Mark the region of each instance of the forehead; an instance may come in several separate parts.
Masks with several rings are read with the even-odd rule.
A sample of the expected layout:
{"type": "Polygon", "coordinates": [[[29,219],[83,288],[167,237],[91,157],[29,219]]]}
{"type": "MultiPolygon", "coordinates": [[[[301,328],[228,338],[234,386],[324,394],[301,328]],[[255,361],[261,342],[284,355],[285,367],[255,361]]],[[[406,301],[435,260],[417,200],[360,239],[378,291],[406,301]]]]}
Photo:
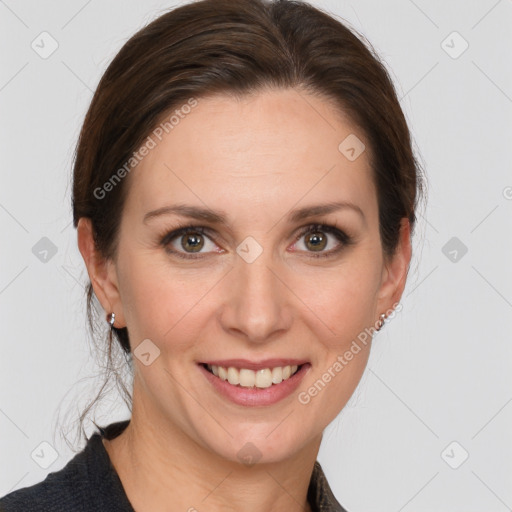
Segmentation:
{"type": "Polygon", "coordinates": [[[297,203],[313,203],[344,200],[365,204],[372,200],[375,192],[366,149],[356,160],[350,159],[340,149],[340,143],[355,136],[357,140],[364,141],[364,134],[334,107],[332,103],[293,89],[267,91],[240,98],[223,95],[197,98],[197,105],[191,109],[183,109],[180,116],[174,116],[172,127],[150,135],[155,145],[132,172],[129,197],[136,195],[138,207],[161,207],[174,200],[222,208],[237,207],[240,215],[253,215],[256,210],[287,210],[297,203]]]}

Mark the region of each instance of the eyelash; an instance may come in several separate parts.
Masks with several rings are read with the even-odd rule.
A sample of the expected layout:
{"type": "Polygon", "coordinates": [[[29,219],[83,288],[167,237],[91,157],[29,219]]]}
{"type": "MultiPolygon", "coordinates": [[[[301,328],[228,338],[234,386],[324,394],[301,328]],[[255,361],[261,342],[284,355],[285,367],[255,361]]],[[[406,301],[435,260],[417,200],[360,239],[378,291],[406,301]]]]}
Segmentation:
{"type": "MultiPolygon", "coordinates": [[[[322,258],[335,256],[344,248],[354,243],[353,239],[344,232],[338,229],[335,224],[334,226],[323,224],[312,224],[303,228],[296,236],[296,242],[305,235],[320,232],[329,233],[336,237],[341,244],[339,248],[316,254],[312,253],[310,256],[314,258],[322,258]]],[[[195,225],[182,226],[165,234],[161,238],[160,243],[165,249],[169,253],[185,259],[200,259],[206,256],[199,254],[184,253],[169,249],[170,242],[179,237],[191,233],[209,237],[207,233],[208,229],[203,226],[195,225]]]]}

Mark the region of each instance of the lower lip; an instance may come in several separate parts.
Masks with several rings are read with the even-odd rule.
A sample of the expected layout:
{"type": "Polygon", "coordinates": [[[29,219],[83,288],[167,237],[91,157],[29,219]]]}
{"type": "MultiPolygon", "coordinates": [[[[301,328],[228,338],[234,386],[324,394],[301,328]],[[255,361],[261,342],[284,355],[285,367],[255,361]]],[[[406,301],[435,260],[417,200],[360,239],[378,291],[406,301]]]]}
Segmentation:
{"type": "Polygon", "coordinates": [[[219,393],[233,402],[238,405],[249,406],[265,406],[274,404],[287,397],[295,391],[301,382],[311,365],[306,363],[292,376],[278,384],[272,384],[269,388],[246,387],[231,384],[227,381],[223,380],[211,373],[201,364],[198,365],[200,369],[207,379],[219,393]]]}

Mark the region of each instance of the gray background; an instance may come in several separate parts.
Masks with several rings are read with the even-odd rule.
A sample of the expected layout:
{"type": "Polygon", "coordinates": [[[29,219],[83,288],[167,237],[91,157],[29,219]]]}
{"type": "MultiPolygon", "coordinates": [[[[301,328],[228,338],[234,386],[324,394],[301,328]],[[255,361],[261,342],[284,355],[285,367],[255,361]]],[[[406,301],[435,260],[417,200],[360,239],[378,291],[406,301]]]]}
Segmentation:
{"type": "MultiPolygon", "coordinates": [[[[326,430],[319,457],[335,495],[350,512],[425,511],[499,512],[512,509],[512,371],[511,315],[512,301],[512,175],[511,170],[512,118],[512,1],[325,1],[310,2],[342,17],[370,40],[390,69],[429,179],[429,203],[420,216],[409,282],[402,299],[403,309],[376,337],[369,364],[357,391],[341,414],[326,430]]],[[[79,408],[98,390],[97,371],[86,328],[84,290],[86,274],[71,223],[70,174],[73,151],[83,117],[102,72],[129,36],[176,3],[161,1],[5,1],[0,1],[1,66],[0,70],[1,146],[0,226],[2,238],[0,270],[1,359],[0,376],[0,495],[41,481],[49,472],[62,468],[74,454],[55,432],[69,430],[79,408]],[[44,60],[30,45],[40,43],[44,30],[59,44],[55,52],[44,60]],[[49,238],[58,252],[41,253],[42,237],[49,238]]],[[[103,424],[127,416],[114,392],[95,416],[103,424]]]]}

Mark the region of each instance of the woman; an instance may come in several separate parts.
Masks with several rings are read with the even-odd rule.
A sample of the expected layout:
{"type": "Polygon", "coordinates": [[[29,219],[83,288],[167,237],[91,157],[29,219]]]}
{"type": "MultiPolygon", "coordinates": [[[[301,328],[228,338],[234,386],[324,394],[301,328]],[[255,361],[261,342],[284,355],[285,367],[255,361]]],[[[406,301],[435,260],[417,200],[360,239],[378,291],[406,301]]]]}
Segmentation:
{"type": "Polygon", "coordinates": [[[203,0],[176,8],[145,27],[126,43],[101,78],[81,131],[74,164],[73,212],[79,247],[90,277],[89,306],[94,294],[101,304],[115,341],[134,359],[131,419],[101,427],[68,465],[34,486],[16,491],[0,500],[1,510],[217,511],[342,511],[316,459],[325,427],[340,413],[358,384],[367,363],[372,337],[399,306],[409,267],[416,206],[422,184],[404,117],[386,69],[366,46],[339,21],[303,2],[251,0],[203,0]]]}

